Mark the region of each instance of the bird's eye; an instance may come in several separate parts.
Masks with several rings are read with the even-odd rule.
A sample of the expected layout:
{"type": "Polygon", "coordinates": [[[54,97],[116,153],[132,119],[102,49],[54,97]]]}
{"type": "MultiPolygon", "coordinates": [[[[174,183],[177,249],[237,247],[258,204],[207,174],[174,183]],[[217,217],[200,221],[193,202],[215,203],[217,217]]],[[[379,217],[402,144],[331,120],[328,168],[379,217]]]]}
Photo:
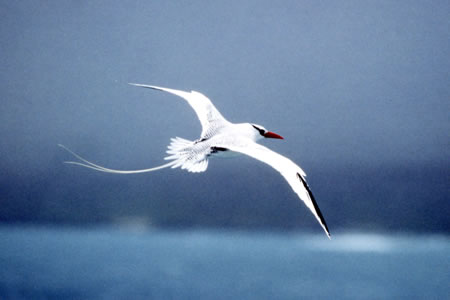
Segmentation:
{"type": "Polygon", "coordinates": [[[264,129],[258,128],[257,126],[253,125],[252,125],[260,134],[260,135],[264,136],[265,132],[266,133],[264,129]]]}

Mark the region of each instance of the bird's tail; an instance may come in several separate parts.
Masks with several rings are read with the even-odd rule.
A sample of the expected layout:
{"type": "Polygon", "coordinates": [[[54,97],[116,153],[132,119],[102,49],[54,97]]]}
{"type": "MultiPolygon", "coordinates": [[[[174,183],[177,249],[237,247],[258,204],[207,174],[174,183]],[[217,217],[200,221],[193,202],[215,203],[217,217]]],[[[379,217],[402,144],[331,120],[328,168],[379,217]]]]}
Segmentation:
{"type": "Polygon", "coordinates": [[[208,165],[207,152],[206,150],[209,149],[209,145],[201,145],[203,144],[177,137],[172,139],[167,151],[168,156],[163,159],[168,160],[173,160],[173,165],[170,167],[174,168],[181,167],[181,169],[186,169],[187,171],[196,173],[205,171],[208,165]]]}
{"type": "Polygon", "coordinates": [[[64,163],[77,165],[92,169],[97,171],[109,173],[122,174],[130,174],[150,172],[158,170],[165,168],[172,167],[176,164],[176,160],[163,165],[152,168],[137,170],[118,170],[106,168],[99,165],[93,163],[83,158],[74,152],[63,145],[59,144],[57,145],[64,149],[70,153],[75,157],[81,161],[82,162],[70,161],[64,161],[66,162],[64,163]]]}

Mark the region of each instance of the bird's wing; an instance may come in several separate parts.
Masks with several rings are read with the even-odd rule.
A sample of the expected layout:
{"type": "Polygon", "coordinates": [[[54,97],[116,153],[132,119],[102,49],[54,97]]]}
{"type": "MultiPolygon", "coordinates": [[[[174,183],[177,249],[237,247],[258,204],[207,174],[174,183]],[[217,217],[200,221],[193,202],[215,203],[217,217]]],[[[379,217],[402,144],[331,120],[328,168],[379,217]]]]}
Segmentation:
{"type": "Polygon", "coordinates": [[[224,148],[247,155],[263,162],[269,165],[278,171],[286,180],[294,191],[311,211],[329,238],[330,238],[330,234],[323,216],[305,179],[306,175],[300,167],[289,159],[263,146],[252,141],[248,141],[241,143],[231,143],[234,145],[223,145],[224,148]]]}
{"type": "Polygon", "coordinates": [[[188,92],[172,89],[150,85],[138,84],[134,83],[130,83],[130,85],[158,90],[167,92],[178,96],[184,98],[195,111],[200,121],[202,128],[201,138],[207,137],[209,133],[222,126],[228,122],[215,107],[212,103],[211,100],[204,95],[198,92],[194,91],[188,92]]]}

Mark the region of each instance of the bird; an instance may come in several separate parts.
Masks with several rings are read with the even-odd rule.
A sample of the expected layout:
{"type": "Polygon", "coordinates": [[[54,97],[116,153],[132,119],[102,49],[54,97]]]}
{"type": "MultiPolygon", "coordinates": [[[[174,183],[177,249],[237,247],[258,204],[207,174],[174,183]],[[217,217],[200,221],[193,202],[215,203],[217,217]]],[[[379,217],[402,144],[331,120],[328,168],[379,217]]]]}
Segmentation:
{"type": "Polygon", "coordinates": [[[283,139],[283,137],[257,124],[251,123],[233,123],[226,120],[213,104],[210,99],[200,92],[194,91],[190,92],[151,85],[132,83],[130,85],[169,93],[180,97],[186,101],[195,112],[202,126],[202,130],[199,139],[192,141],[178,137],[172,138],[167,151],[168,156],[164,158],[168,163],[152,168],[136,170],[117,170],[104,167],[89,161],[79,155],[62,144],[57,144],[75,157],[80,161],[65,161],[65,163],[77,165],[103,172],[119,174],[130,174],[150,172],[166,168],[180,168],[193,173],[206,172],[210,157],[221,156],[226,156],[230,154],[243,154],[265,163],[280,173],[300,199],[307,206],[321,226],[328,238],[332,239],[329,230],[313,194],[306,180],[306,174],[298,165],[288,158],[256,142],[263,139],[283,139]]]}

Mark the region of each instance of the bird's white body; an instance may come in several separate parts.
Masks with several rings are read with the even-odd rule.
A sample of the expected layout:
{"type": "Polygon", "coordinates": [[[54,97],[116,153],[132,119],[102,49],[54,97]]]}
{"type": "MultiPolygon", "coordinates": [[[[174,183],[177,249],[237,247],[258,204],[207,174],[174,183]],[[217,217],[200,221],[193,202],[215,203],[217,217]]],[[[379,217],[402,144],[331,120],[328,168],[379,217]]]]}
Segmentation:
{"type": "Polygon", "coordinates": [[[177,137],[172,139],[167,151],[169,155],[164,159],[171,161],[161,166],[149,169],[125,171],[106,168],[95,164],[79,156],[64,146],[60,145],[83,162],[66,162],[79,165],[99,171],[111,173],[124,174],[149,172],[169,167],[174,168],[180,167],[190,172],[202,172],[206,171],[210,157],[227,155],[229,153],[235,153],[248,155],[269,165],[278,171],[286,180],[294,191],[312,212],[326,233],[330,237],[328,228],[310,189],[305,180],[306,174],[301,168],[289,159],[257,143],[261,138],[274,138],[283,139],[278,135],[268,131],[262,126],[249,123],[231,123],[224,118],[207,97],[200,93],[194,91],[188,92],[154,86],[139,84],[130,84],[137,86],[163,91],[174,94],[186,100],[195,111],[202,125],[202,132],[199,139],[191,141],[177,137]]]}

